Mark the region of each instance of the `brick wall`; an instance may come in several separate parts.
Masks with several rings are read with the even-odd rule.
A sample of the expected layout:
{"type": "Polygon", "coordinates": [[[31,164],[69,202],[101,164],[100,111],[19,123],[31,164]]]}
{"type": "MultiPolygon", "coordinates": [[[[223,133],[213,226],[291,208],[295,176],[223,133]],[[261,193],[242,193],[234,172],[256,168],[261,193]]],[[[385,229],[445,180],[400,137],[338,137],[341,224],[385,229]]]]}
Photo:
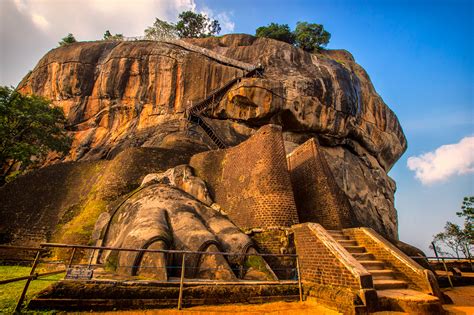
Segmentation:
{"type": "MultiPolygon", "coordinates": [[[[253,241],[259,253],[274,254],[295,254],[296,251],[294,243],[293,231],[289,228],[271,228],[273,229],[259,230],[250,232],[249,235],[253,241]]],[[[264,257],[266,261],[280,280],[285,280],[296,279],[296,261],[295,257],[285,257],[264,257]]]]}
{"type": "Polygon", "coordinates": [[[293,227],[294,234],[297,253],[299,258],[300,270],[302,280],[309,281],[325,285],[329,285],[345,287],[349,287],[355,289],[361,289],[360,279],[355,276],[343,263],[340,258],[336,256],[321,238],[316,235],[310,227],[309,223],[297,225],[293,227]]]}
{"type": "Polygon", "coordinates": [[[377,303],[377,295],[374,289],[371,275],[349,254],[333,239],[321,225],[312,223],[303,223],[292,227],[294,234],[296,252],[298,256],[301,277],[303,284],[305,295],[318,302],[346,314],[353,314],[361,310],[369,310],[374,308],[377,303]]]}
{"type": "Polygon", "coordinates": [[[260,128],[258,132],[246,141],[237,146],[224,150],[211,151],[198,154],[192,157],[190,164],[195,170],[196,175],[206,181],[210,193],[215,202],[219,204],[234,223],[242,229],[276,227],[288,227],[299,222],[292,190],[290,177],[287,166],[281,127],[273,125],[267,125],[260,128]]]}
{"type": "Polygon", "coordinates": [[[433,288],[428,279],[424,268],[419,265],[393,245],[375,232],[375,231],[369,228],[352,228],[350,229],[345,229],[344,233],[353,237],[360,245],[365,247],[367,251],[374,255],[377,260],[384,261],[388,266],[386,268],[393,269],[396,274],[396,276],[408,282],[411,289],[420,290],[437,295],[437,285],[433,288]]]}
{"type": "Polygon", "coordinates": [[[351,227],[355,225],[355,218],[353,214],[348,200],[346,196],[336,183],[324,157],[323,153],[319,151],[317,140],[313,138],[301,145],[292,152],[287,157],[293,190],[300,222],[315,222],[319,223],[328,229],[339,229],[345,227],[351,227]]]}

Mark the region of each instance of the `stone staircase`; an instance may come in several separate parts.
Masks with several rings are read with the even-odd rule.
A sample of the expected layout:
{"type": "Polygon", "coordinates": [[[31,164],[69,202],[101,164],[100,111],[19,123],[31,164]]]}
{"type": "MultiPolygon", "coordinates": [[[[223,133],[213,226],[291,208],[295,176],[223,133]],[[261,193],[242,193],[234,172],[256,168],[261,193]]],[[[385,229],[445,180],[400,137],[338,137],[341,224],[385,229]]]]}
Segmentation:
{"type": "Polygon", "coordinates": [[[328,233],[371,274],[373,282],[373,286],[377,293],[378,301],[378,311],[400,311],[419,314],[445,314],[445,313],[438,298],[411,288],[408,282],[397,277],[396,272],[388,267],[388,263],[377,259],[354,239],[340,230],[327,230],[328,233]]]}
{"type": "Polygon", "coordinates": [[[366,251],[364,247],[359,245],[356,241],[339,230],[328,230],[329,234],[340,244],[357,260],[365,267],[372,276],[374,287],[376,290],[399,289],[404,289],[408,288],[408,283],[403,280],[397,279],[393,270],[387,268],[386,263],[375,259],[374,255],[366,251]]]}

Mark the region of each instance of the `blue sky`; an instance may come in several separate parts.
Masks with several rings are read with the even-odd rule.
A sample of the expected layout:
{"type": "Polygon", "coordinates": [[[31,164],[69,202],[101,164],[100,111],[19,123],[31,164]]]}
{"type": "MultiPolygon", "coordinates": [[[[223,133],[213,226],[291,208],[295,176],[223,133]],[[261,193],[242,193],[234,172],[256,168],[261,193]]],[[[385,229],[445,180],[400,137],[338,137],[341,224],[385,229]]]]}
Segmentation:
{"type": "MultiPolygon", "coordinates": [[[[396,205],[398,210],[400,239],[427,250],[432,235],[441,230],[447,220],[461,222],[455,215],[463,196],[474,195],[473,173],[447,176],[443,179],[423,184],[407,166],[407,158],[434,151],[443,145],[459,143],[463,137],[474,136],[474,21],[474,1],[366,1],[362,0],[290,1],[155,0],[118,1],[96,0],[71,1],[49,0],[2,0],[0,4],[0,85],[15,85],[36,63],[43,54],[57,45],[57,40],[72,31],[80,41],[101,38],[105,29],[128,36],[142,35],[142,30],[153,22],[154,16],[173,21],[177,13],[189,8],[206,12],[220,20],[225,33],[229,32],[254,34],[256,28],[274,22],[288,24],[292,29],[298,20],[323,24],[332,35],[328,49],[346,48],[368,72],[377,91],[398,117],[408,140],[408,150],[389,173],[397,182],[396,205]]],[[[462,151],[468,167],[472,168],[473,152],[462,151]]],[[[456,162],[461,157],[452,149],[446,159],[456,162]]]]}

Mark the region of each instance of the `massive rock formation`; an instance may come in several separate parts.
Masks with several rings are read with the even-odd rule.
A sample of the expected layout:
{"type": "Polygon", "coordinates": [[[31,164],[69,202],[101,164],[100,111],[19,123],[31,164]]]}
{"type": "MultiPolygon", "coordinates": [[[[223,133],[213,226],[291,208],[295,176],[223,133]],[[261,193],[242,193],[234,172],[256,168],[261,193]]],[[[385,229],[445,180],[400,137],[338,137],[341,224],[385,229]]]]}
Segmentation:
{"type": "MultiPolygon", "coordinates": [[[[229,89],[214,108],[206,113],[206,120],[228,145],[237,145],[254,133],[260,126],[272,123],[282,127],[287,153],[312,137],[317,138],[338,185],[346,194],[356,217],[361,222],[370,222],[370,226],[386,236],[397,238],[397,218],[393,200],[395,184],[386,174],[406,149],[406,140],[396,117],[375,91],[367,74],[346,51],[327,51],[311,54],[279,41],[243,35],[228,35],[222,37],[188,40],[191,44],[209,49],[215,53],[250,64],[262,64],[265,69],[263,76],[243,78],[229,89]]],[[[236,77],[242,77],[247,71],[241,67],[179,44],[148,41],[124,42],[98,41],[73,44],[50,51],[17,87],[21,92],[39,94],[52,100],[54,104],[63,108],[68,118],[68,129],[74,138],[73,147],[66,161],[112,159],[126,148],[135,147],[169,149],[192,147],[197,151],[216,148],[203,129],[186,124],[185,111],[190,105],[236,77]]],[[[143,171],[127,188],[134,189],[147,173],[143,171]]],[[[51,158],[48,163],[58,162],[51,158]]],[[[167,170],[159,166],[158,171],[167,170]]]]}

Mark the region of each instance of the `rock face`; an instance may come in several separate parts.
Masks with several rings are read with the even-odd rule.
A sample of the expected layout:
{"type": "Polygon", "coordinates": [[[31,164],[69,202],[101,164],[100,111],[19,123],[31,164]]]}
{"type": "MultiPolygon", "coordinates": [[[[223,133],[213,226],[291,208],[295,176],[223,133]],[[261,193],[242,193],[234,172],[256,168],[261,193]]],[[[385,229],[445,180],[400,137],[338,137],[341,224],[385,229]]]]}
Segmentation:
{"type": "MultiPolygon", "coordinates": [[[[218,54],[249,64],[261,63],[266,68],[263,76],[244,78],[230,87],[214,108],[206,112],[206,120],[228,145],[237,145],[253,134],[260,127],[269,123],[281,125],[287,153],[312,137],[317,138],[338,185],[345,193],[360,222],[372,222],[374,228],[386,236],[397,239],[397,222],[393,199],[395,184],[386,174],[406,149],[406,140],[396,117],[375,91],[367,74],[346,51],[323,51],[317,54],[311,54],[279,41],[243,35],[229,35],[216,38],[185,40],[191,44],[206,48],[218,54]]],[[[131,42],[100,42],[78,43],[55,49],[42,58],[33,71],[25,77],[17,88],[24,93],[33,93],[45,96],[64,109],[69,121],[68,129],[74,137],[73,148],[66,161],[110,159],[128,147],[154,147],[171,149],[184,144],[193,144],[202,148],[215,148],[213,143],[200,127],[186,125],[183,115],[192,102],[202,99],[212,91],[246,72],[242,67],[221,61],[178,44],[144,41],[131,42]]]]}

